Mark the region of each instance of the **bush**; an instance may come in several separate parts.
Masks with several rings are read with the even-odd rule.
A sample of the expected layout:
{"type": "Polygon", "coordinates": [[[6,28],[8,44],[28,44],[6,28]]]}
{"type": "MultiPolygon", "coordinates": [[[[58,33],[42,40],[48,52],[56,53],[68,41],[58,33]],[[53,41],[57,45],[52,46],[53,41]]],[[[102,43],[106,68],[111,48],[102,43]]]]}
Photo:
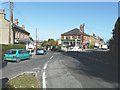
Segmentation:
{"type": "Polygon", "coordinates": [[[89,48],[92,49],[94,48],[94,45],[90,45],[89,48]]]}

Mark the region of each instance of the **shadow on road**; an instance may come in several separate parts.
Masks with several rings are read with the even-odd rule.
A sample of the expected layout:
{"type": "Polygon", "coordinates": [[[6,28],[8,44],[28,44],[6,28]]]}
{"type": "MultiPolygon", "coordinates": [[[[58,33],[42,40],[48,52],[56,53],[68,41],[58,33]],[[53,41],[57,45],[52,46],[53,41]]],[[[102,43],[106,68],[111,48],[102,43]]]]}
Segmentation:
{"type": "Polygon", "coordinates": [[[8,62],[1,60],[0,63],[0,69],[1,69],[7,66],[8,62]]]}
{"type": "MultiPolygon", "coordinates": [[[[0,63],[0,69],[1,69],[7,66],[9,62],[10,63],[16,63],[17,65],[17,62],[13,61],[7,61],[1,60],[0,63]]],[[[18,63],[22,62],[31,60],[29,59],[23,59],[25,60],[22,60],[18,63]]]]}
{"type": "Polygon", "coordinates": [[[87,75],[87,76],[99,78],[103,79],[103,80],[115,83],[119,82],[118,81],[118,72],[117,61],[113,60],[113,56],[111,55],[109,51],[105,52],[101,51],[94,51],[90,52],[67,52],[62,55],[65,55],[71,57],[79,61],[80,62],[79,66],[77,62],[76,64],[76,67],[68,66],[67,67],[73,71],[78,73],[87,75]]]}

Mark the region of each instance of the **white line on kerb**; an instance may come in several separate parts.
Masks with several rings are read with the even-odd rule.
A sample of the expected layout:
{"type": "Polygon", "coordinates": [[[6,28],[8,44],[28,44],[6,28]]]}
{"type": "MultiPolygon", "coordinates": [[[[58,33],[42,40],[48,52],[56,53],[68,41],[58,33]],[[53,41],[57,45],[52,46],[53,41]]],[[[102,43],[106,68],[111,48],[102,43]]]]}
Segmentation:
{"type": "Polygon", "coordinates": [[[52,56],[49,58],[52,59],[54,57],[52,56]]]}
{"type": "Polygon", "coordinates": [[[42,76],[43,82],[43,88],[46,90],[46,85],[45,76],[45,72],[43,72],[43,78],[42,76]]]}

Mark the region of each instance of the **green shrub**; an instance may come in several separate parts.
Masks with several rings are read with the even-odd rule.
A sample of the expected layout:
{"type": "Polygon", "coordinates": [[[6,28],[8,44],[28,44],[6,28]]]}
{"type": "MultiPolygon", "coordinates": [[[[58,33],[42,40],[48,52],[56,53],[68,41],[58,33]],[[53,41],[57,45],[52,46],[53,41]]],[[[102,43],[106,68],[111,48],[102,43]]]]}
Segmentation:
{"type": "Polygon", "coordinates": [[[94,48],[94,45],[90,45],[89,48],[92,49],[94,48]]]}

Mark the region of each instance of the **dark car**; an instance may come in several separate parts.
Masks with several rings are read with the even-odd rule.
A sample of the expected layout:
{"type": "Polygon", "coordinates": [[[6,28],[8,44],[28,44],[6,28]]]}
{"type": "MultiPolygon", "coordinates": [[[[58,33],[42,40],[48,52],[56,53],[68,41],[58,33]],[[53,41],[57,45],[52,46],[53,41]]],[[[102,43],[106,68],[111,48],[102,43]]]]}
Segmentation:
{"type": "Polygon", "coordinates": [[[46,50],[44,48],[40,48],[36,50],[36,55],[45,55],[46,54],[46,50]]]}

